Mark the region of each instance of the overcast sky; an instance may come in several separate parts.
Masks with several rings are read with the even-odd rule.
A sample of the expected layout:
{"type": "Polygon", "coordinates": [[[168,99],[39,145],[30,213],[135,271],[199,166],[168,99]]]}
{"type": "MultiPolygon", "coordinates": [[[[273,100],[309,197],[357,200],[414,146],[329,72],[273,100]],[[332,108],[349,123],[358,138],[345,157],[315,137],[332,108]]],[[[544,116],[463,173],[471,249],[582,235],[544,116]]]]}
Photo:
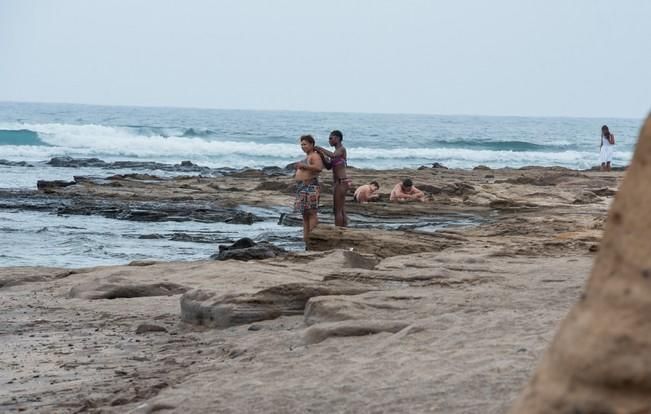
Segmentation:
{"type": "Polygon", "coordinates": [[[641,0],[440,0],[329,0],[317,1],[293,0],[171,1],[149,0],[66,0],[48,1],[0,0],[0,101],[68,102],[97,104],[355,112],[561,116],[644,117],[651,108],[651,1],[641,0]]]}

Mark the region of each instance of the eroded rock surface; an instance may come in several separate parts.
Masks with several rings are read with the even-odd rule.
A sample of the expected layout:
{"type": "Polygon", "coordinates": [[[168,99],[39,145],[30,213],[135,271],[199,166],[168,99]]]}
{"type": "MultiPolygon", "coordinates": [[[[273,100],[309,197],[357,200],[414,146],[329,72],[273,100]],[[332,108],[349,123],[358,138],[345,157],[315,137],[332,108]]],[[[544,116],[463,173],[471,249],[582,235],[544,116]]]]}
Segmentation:
{"type": "Polygon", "coordinates": [[[181,317],[183,321],[199,325],[222,328],[277,318],[284,315],[296,315],[303,314],[307,301],[312,297],[328,295],[350,295],[362,293],[374,288],[368,287],[333,283],[325,284],[305,284],[295,283],[276,286],[251,294],[230,294],[220,295],[217,291],[203,290],[193,290],[183,295],[181,299],[181,317]]]}

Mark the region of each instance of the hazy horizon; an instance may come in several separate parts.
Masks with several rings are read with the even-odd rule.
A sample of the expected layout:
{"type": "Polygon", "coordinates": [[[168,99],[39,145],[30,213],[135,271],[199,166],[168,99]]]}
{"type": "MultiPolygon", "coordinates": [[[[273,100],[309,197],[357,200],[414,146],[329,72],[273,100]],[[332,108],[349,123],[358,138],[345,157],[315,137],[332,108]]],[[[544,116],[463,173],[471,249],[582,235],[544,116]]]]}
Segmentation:
{"type": "Polygon", "coordinates": [[[205,107],[189,106],[167,105],[143,105],[121,104],[105,104],[76,102],[36,101],[14,101],[0,100],[0,104],[30,104],[84,106],[99,107],[136,108],[167,109],[219,111],[239,111],[262,112],[284,112],[338,114],[388,115],[430,116],[455,117],[521,118],[564,118],[587,119],[605,119],[609,118],[631,120],[644,120],[647,116],[651,116],[651,112],[643,117],[611,116],[584,116],[562,115],[534,115],[500,114],[500,115],[476,113],[428,113],[406,112],[380,112],[358,111],[335,111],[313,110],[289,109],[275,109],[241,108],[205,107]]]}
{"type": "Polygon", "coordinates": [[[645,21],[651,13],[651,2],[627,0],[615,4],[604,0],[551,1],[547,2],[501,0],[489,3],[465,0],[452,4],[415,0],[403,3],[380,0],[299,2],[290,0],[227,2],[192,1],[180,4],[169,1],[34,1],[0,0],[0,54],[5,62],[0,67],[0,101],[115,106],[351,113],[644,119],[651,108],[651,56],[646,53],[651,27],[645,21]]]}

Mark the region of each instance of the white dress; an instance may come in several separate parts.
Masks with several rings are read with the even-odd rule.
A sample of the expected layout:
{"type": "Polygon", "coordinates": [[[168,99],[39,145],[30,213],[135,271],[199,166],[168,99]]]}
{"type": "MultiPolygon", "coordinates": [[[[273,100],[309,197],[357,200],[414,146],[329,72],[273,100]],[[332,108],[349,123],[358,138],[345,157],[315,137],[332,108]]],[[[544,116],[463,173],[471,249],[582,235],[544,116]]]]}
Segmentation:
{"type": "Polygon", "coordinates": [[[613,147],[614,145],[610,143],[606,137],[602,136],[602,143],[600,153],[600,163],[605,163],[609,162],[612,163],[613,153],[613,147]]]}

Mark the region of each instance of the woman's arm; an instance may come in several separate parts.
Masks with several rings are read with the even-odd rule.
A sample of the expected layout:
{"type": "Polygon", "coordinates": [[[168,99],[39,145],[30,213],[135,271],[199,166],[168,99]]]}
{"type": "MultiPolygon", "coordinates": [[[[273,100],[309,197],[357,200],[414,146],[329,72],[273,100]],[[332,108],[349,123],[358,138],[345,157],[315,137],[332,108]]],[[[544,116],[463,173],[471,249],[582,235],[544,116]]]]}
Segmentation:
{"type": "Polygon", "coordinates": [[[335,153],[329,151],[324,148],[319,146],[315,146],[315,150],[320,153],[324,155],[329,158],[331,158],[335,157],[335,153]]]}
{"type": "Polygon", "coordinates": [[[341,147],[337,149],[333,152],[331,152],[319,146],[315,146],[315,150],[329,158],[333,158],[339,156],[343,156],[344,160],[346,157],[346,151],[344,147],[341,147]]]}

